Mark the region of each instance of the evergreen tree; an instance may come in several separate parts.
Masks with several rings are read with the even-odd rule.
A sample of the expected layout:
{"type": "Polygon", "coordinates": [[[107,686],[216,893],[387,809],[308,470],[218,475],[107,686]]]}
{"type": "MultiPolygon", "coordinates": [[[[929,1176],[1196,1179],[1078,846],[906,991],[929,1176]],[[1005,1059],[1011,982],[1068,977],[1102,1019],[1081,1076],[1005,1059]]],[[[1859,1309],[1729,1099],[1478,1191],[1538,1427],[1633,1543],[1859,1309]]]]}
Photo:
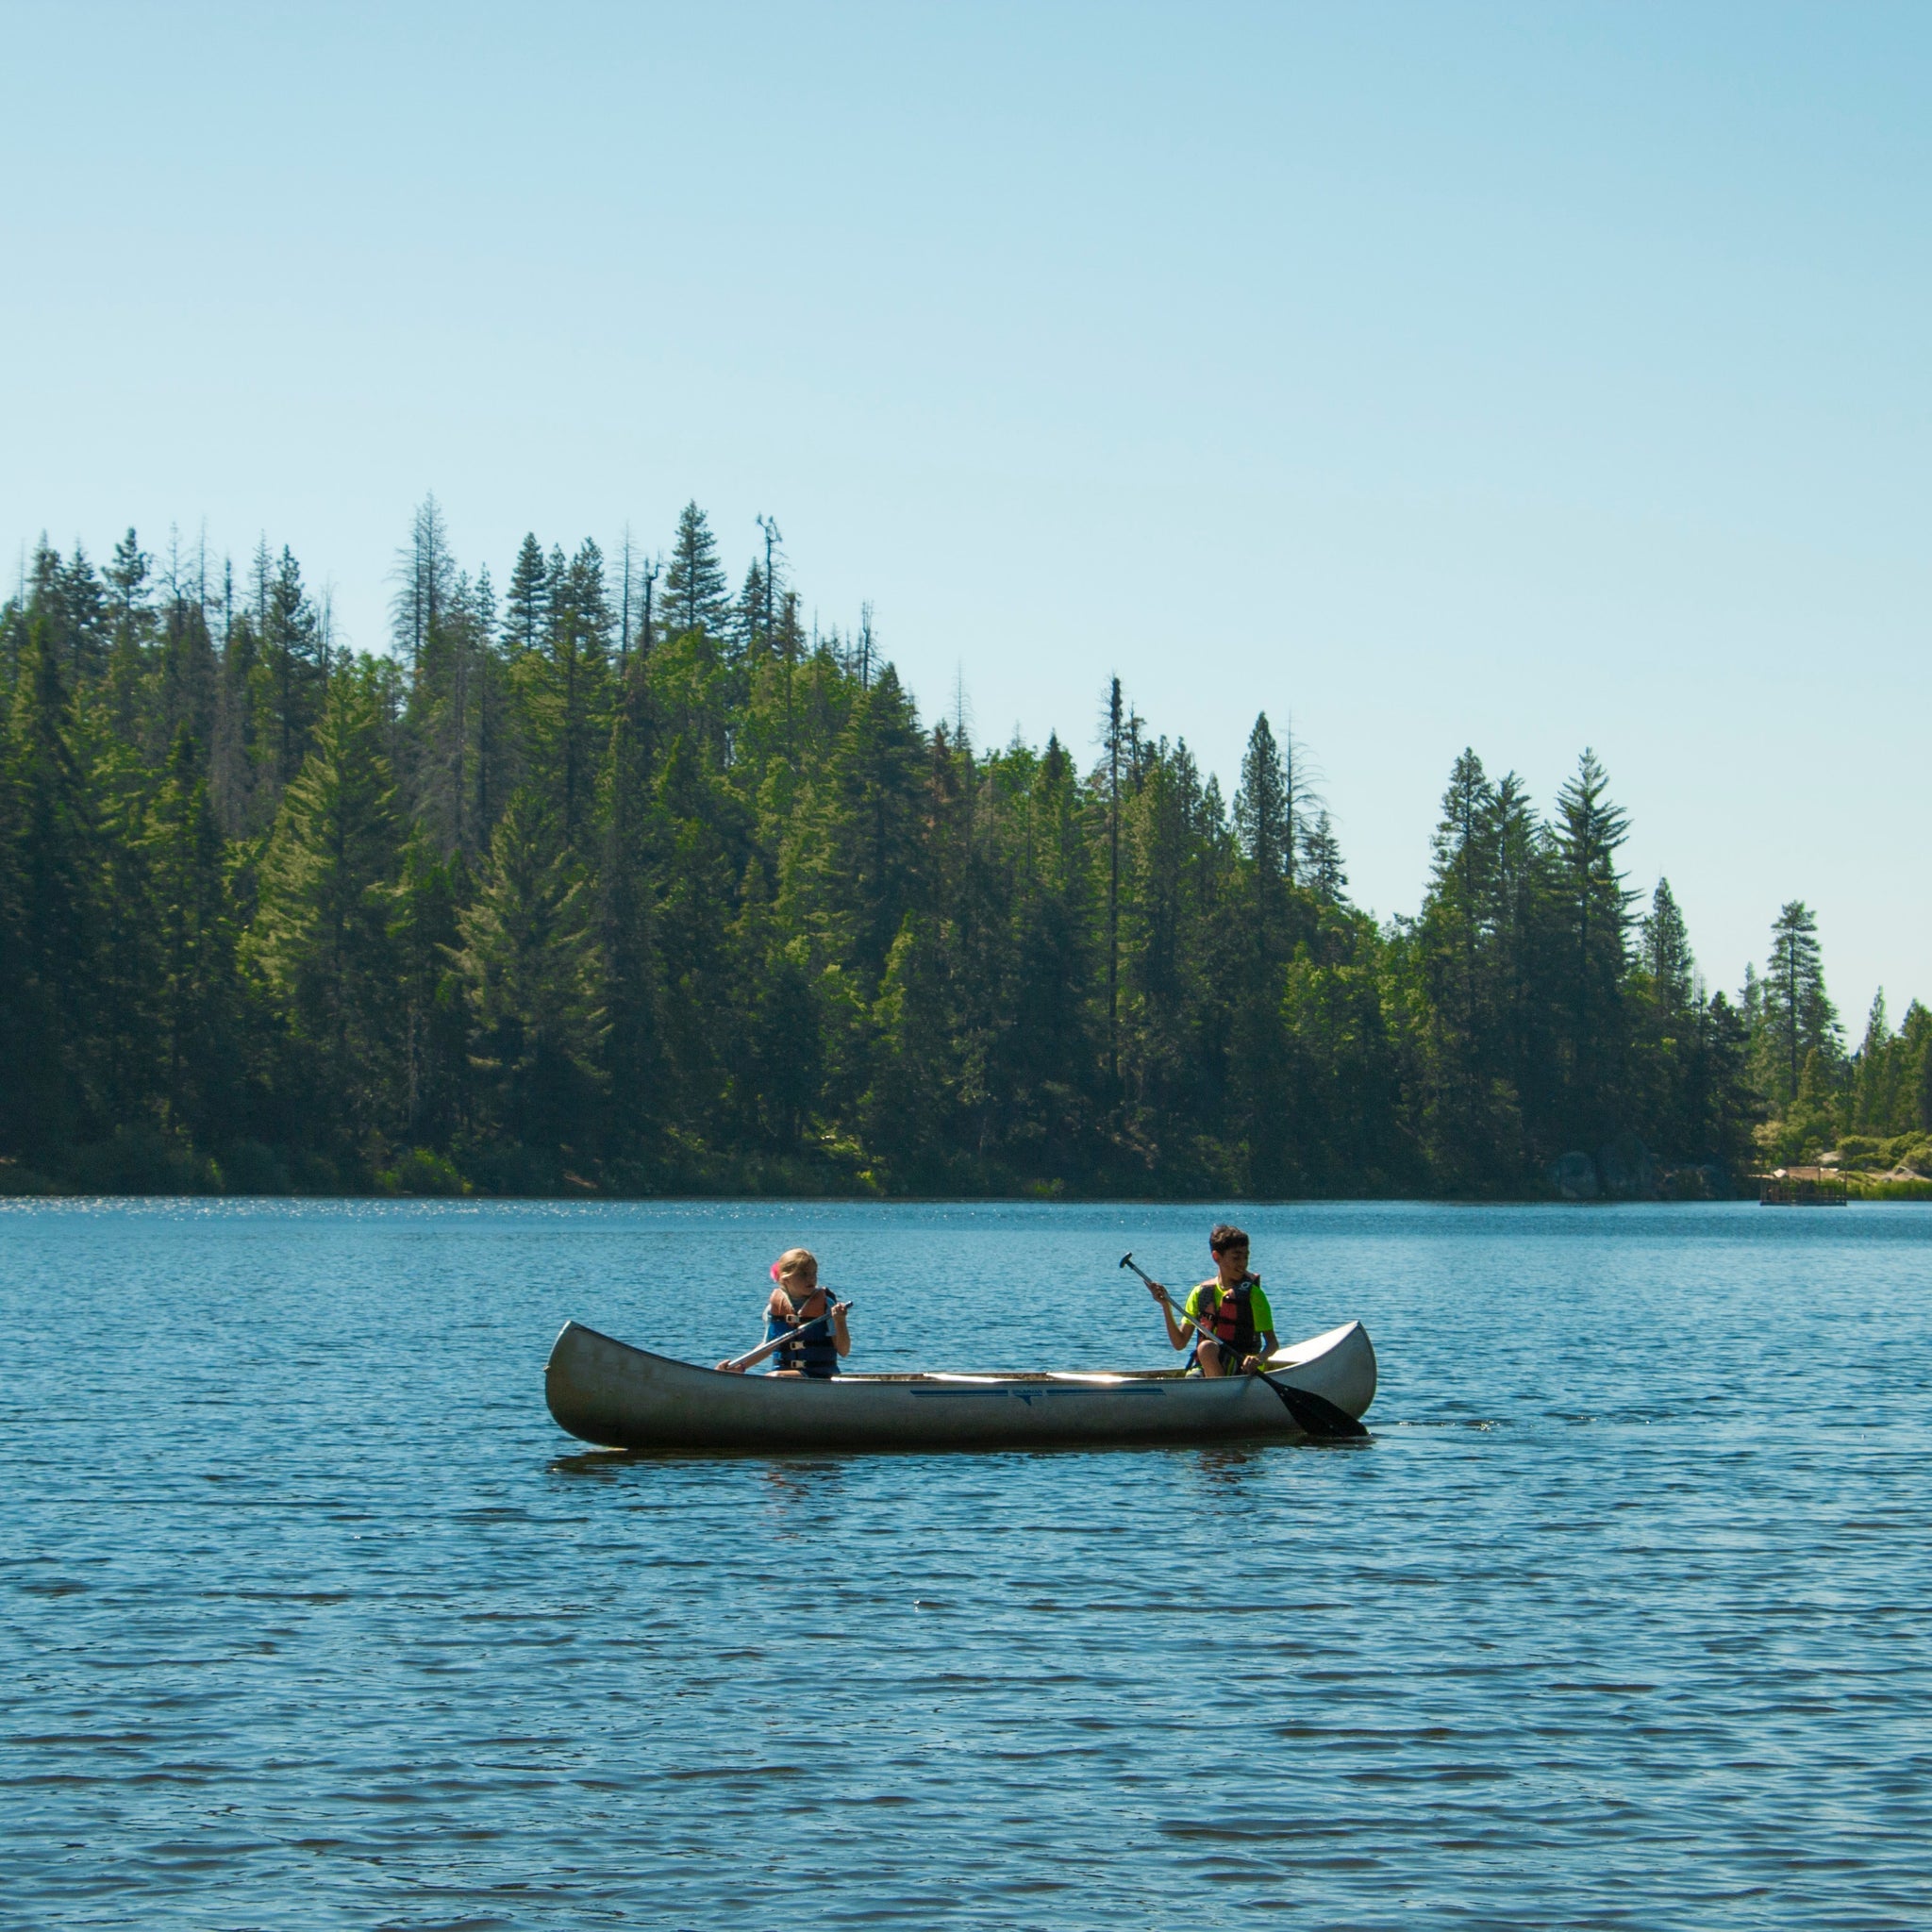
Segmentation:
{"type": "Polygon", "coordinates": [[[84,774],[73,745],[73,708],[63,682],[52,622],[41,614],[30,620],[14,694],[4,794],[6,952],[4,1033],[0,1033],[0,1136],[14,1156],[36,1156],[69,1144],[89,1122],[96,959],[93,833],[84,774]]]}
{"type": "Polygon", "coordinates": [[[1762,981],[1762,1035],[1767,1050],[1763,1055],[1769,1093],[1774,1105],[1785,1107],[1796,1100],[1806,1060],[1814,1053],[1822,1055],[1821,1067],[1830,1069],[1839,1055],[1839,1020],[1826,992],[1815,919],[1802,900],[1785,904],[1772,929],[1772,952],[1762,981]]]}
{"type": "Polygon", "coordinates": [[[1434,839],[1431,883],[1415,936],[1424,1017],[1424,1143],[1438,1183],[1455,1194],[1480,1194],[1510,1189],[1521,1182],[1524,1131],[1510,1049],[1511,960],[1504,938],[1509,897],[1506,873],[1504,800],[1473,749],[1464,749],[1452,769],[1434,839]]]}
{"type": "Polygon", "coordinates": [[[741,812],[734,809],[731,795],[682,732],[672,735],[658,772],[653,796],[663,857],[658,872],[656,934],[663,969],[663,1040],[675,1117],[703,1138],[704,1123],[723,1103],[734,1015],[741,1004],[736,990],[738,964],[728,942],[743,865],[741,812]]]}
{"type": "Polygon", "coordinates": [[[292,781],[308,753],[324,705],[327,682],[326,653],[321,624],[303,586],[298,564],[286,545],[263,585],[260,655],[269,721],[268,738],[277,795],[292,781]]]}
{"type": "Polygon", "coordinates": [[[398,1138],[412,1147],[446,1152],[466,1126],[468,1021],[461,980],[452,963],[460,941],[457,912],[470,895],[470,881],[462,853],[444,857],[418,828],[404,847],[400,880],[392,897],[389,938],[398,970],[398,1034],[402,1091],[396,1111],[398,1138]]]}
{"type": "Polygon", "coordinates": [[[175,597],[164,608],[159,638],[140,642],[124,658],[119,643],[109,677],[114,727],[123,741],[140,749],[145,761],[158,768],[167,765],[179,734],[186,729],[204,772],[209,768],[206,749],[213,741],[222,712],[222,667],[203,607],[197,602],[175,597]]]}
{"type": "Polygon", "coordinates": [[[623,1159],[651,1159],[661,1144],[666,1130],[661,971],[655,927],[654,864],[663,839],[652,791],[652,757],[655,737],[646,658],[638,656],[627,669],[617,703],[604,780],[604,831],[600,871],[599,934],[605,973],[603,1005],[608,1021],[602,1061],[608,1076],[613,1147],[623,1159]]]}
{"type": "Polygon", "coordinates": [[[312,750],[285,794],[259,869],[258,910],[246,944],[250,965],[287,1015],[300,1064],[313,1073],[314,1119],[298,1137],[327,1147],[331,1158],[355,1165],[370,1159],[371,1138],[395,1125],[396,962],[391,929],[392,892],[401,849],[391,769],[385,754],[383,708],[375,667],[366,662],[346,666],[331,680],[312,750]]]}
{"type": "Polygon", "coordinates": [[[77,542],[61,577],[58,607],[66,635],[71,681],[76,689],[99,682],[107,670],[110,636],[107,592],[83,546],[77,542]]]}
{"type": "Polygon", "coordinates": [[[1233,815],[1251,882],[1253,932],[1264,958],[1276,962],[1285,957],[1289,947],[1288,912],[1292,859],[1290,778],[1265,712],[1258,714],[1248,740],[1233,815]]]}
{"type": "Polygon", "coordinates": [[[461,946],[458,957],[477,1042],[476,1067],[483,1083],[487,1118],[498,1133],[549,1164],[594,1152],[597,1058],[605,1024],[595,997],[600,967],[591,932],[589,894],[538,798],[526,788],[514,794],[499,823],[475,897],[458,917],[461,946]]]}
{"type": "Polygon", "coordinates": [[[942,946],[936,929],[916,911],[908,911],[889,952],[874,1013],[877,1042],[873,1083],[861,1106],[861,1125],[868,1144],[881,1154],[889,1175],[902,1187],[935,1188],[945,1185],[950,1119],[958,1074],[952,1053],[942,946]]]}
{"type": "Polygon", "coordinates": [[[815,794],[808,841],[793,872],[801,886],[791,898],[825,953],[849,962],[865,987],[876,987],[907,913],[916,908],[921,895],[922,739],[911,702],[889,665],[857,702],[826,762],[824,783],[815,794]]]}
{"type": "Polygon", "coordinates": [[[1345,905],[1346,873],[1330,814],[1324,807],[1305,824],[1300,833],[1301,874],[1307,888],[1320,905],[1330,906],[1345,905]]]}
{"type": "Polygon", "coordinates": [[[147,812],[145,831],[158,973],[154,1016],[161,1072],[162,1122],[203,1148],[237,1137],[243,1124],[240,1108],[242,988],[236,973],[236,927],[225,870],[224,841],[206,781],[201,774],[199,750],[186,725],[177,730],[166,774],[147,812]]]}
{"type": "Polygon", "coordinates": [[[504,625],[506,642],[514,657],[539,652],[549,635],[551,617],[551,584],[549,569],[541,548],[533,534],[525,534],[514,563],[506,597],[504,625]]]}
{"type": "Polygon", "coordinates": [[[1091,1164],[1094,1076],[1105,1043],[1088,996],[1096,958],[1094,872],[1071,759],[1052,734],[1025,790],[1012,900],[1013,942],[1010,988],[1004,1002],[1010,1018],[991,1073],[991,1085],[1006,1101],[1003,1137],[1023,1172],[1051,1183],[1079,1178],[1091,1164]]]}
{"type": "Polygon", "coordinates": [[[597,545],[586,540],[568,567],[553,558],[550,623],[542,647],[522,662],[533,771],[565,848],[575,853],[589,832],[593,809],[598,756],[608,732],[611,622],[597,545]]]}
{"type": "Polygon", "coordinates": [[[397,586],[391,603],[391,633],[394,649],[415,678],[424,654],[447,617],[457,591],[458,570],[449,549],[446,525],[434,495],[426,494],[413,516],[409,541],[397,554],[393,578],[397,586]]]}
{"type": "Polygon", "coordinates": [[[1852,1088],[1851,1124],[1857,1132],[1886,1134],[1895,1131],[1890,1124],[1894,1116],[1902,1042],[1894,1040],[1890,1031],[1883,987],[1875,992],[1863,1040],[1855,1060],[1852,1088]]]}
{"type": "Polygon", "coordinates": [[[1651,908],[1641,924],[1641,955],[1656,1000],[1665,1012],[1674,1014],[1689,1009],[1693,998],[1694,963],[1686,928],[1667,879],[1660,878],[1654,893],[1651,908]]]}
{"type": "Polygon", "coordinates": [[[148,590],[151,558],[139,547],[134,528],[127,529],[105,573],[108,594],[108,676],[111,691],[110,711],[117,733],[126,741],[135,742],[140,733],[140,702],[145,652],[152,639],[153,618],[148,590]]]}
{"type": "Polygon", "coordinates": [[[1565,1078],[1566,1129],[1583,1146],[1598,1146],[1624,1124],[1621,1073],[1628,1032],[1624,998],[1630,900],[1615,859],[1627,835],[1627,818],[1607,800],[1607,776],[1591,751],[1585,749],[1576,774],[1558,791],[1554,880],[1561,918],[1562,949],[1554,961],[1560,1070],[1565,1078]]]}
{"type": "Polygon", "coordinates": [[[767,645],[772,636],[771,613],[764,573],[759,563],[755,558],[748,568],[732,615],[731,631],[733,641],[740,652],[749,658],[767,645]]]}
{"type": "Polygon", "coordinates": [[[705,630],[719,639],[728,636],[730,612],[728,584],[708,520],[693,500],[681,511],[665,576],[664,621],[673,633],[705,630]]]}
{"type": "Polygon", "coordinates": [[[158,1102],[154,1004],[158,968],[154,951],[155,916],[144,832],[151,777],[134,747],[108,735],[84,734],[92,738],[89,786],[92,806],[95,918],[92,1010],[89,1018],[98,1105],[104,1122],[123,1126],[152,1124],[158,1102]]]}

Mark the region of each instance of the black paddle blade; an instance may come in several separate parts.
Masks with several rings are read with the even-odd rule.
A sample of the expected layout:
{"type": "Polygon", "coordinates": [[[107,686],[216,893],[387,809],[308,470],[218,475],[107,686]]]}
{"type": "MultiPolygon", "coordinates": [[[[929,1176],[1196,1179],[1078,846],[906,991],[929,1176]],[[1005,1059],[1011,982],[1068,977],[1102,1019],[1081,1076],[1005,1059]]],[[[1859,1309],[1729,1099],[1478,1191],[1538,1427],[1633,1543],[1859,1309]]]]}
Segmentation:
{"type": "Polygon", "coordinates": [[[1309,1391],[1291,1387],[1262,1374],[1259,1377],[1276,1393],[1296,1422],[1312,1440],[1363,1440],[1370,1434],[1364,1424],[1326,1399],[1309,1391]]]}

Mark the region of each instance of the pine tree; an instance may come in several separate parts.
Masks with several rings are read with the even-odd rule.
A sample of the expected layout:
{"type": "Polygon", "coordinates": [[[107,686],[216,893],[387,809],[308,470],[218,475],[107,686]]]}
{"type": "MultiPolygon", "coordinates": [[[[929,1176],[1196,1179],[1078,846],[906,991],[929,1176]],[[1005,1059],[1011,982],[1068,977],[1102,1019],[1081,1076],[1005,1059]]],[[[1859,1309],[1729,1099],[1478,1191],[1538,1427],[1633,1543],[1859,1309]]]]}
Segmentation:
{"type": "Polygon", "coordinates": [[[303,586],[298,564],[286,545],[261,589],[261,662],[265,674],[274,781],[278,794],[292,781],[308,753],[325,701],[328,675],[322,625],[303,586]]]}
{"type": "Polygon", "coordinates": [[[653,871],[662,837],[652,793],[654,729],[646,658],[633,658],[621,685],[603,782],[603,841],[599,872],[598,929],[605,974],[602,1004],[608,1024],[603,1048],[615,1150],[625,1159],[651,1159],[662,1142],[666,1131],[661,970],[657,942],[653,871]]]}
{"type": "Polygon", "coordinates": [[[120,646],[109,677],[117,729],[128,743],[140,745],[146,761],[158,768],[167,765],[179,732],[186,729],[206,772],[209,768],[208,748],[213,742],[222,711],[222,666],[201,603],[175,597],[165,606],[158,648],[138,646],[126,670],[127,710],[136,713],[127,729],[118,724],[124,703],[120,646]]]}
{"type": "Polygon", "coordinates": [[[532,762],[547,808],[567,849],[575,853],[589,833],[593,808],[598,758],[608,732],[611,623],[597,546],[587,539],[569,566],[553,555],[550,625],[541,648],[521,664],[532,762]]]}
{"type": "Polygon", "coordinates": [[[397,1107],[399,1138],[410,1146],[447,1152],[465,1125],[468,1024],[461,979],[451,963],[460,941],[457,908],[469,897],[470,882],[462,853],[443,856],[419,829],[408,841],[402,856],[401,877],[392,896],[389,935],[399,976],[398,1048],[403,1091],[397,1107]]]}
{"type": "Polygon", "coordinates": [[[107,666],[110,695],[109,708],[115,729],[125,741],[135,742],[140,731],[140,705],[144,654],[152,640],[153,618],[148,591],[151,558],[140,548],[134,528],[128,528],[106,571],[108,638],[107,666]]]}
{"type": "Polygon", "coordinates": [[[924,746],[913,707],[889,664],[858,701],[826,761],[824,782],[815,794],[810,865],[812,883],[807,912],[825,952],[848,963],[867,989],[876,987],[907,912],[915,908],[921,894],[921,822],[924,798],[924,746]]]}
{"type": "Polygon", "coordinates": [[[551,615],[551,578],[542,549],[532,533],[525,535],[514,562],[506,597],[504,620],[505,640],[514,658],[541,650],[549,633],[551,615]]]}
{"type": "Polygon", "coordinates": [[[156,911],[144,831],[152,777],[135,748],[109,735],[93,733],[88,779],[93,823],[96,913],[94,987],[89,1025],[102,1119],[118,1128],[153,1125],[159,1106],[159,1074],[155,1056],[157,960],[154,948],[156,911]]]}
{"type": "Polygon", "coordinates": [[[653,797],[663,856],[655,869],[658,901],[654,929],[663,973],[663,1041],[675,1118],[702,1136],[706,1122],[723,1103],[730,1029],[740,1002],[735,989],[739,963],[728,942],[744,856],[738,848],[729,794],[684,732],[672,735],[658,769],[653,797]]]}
{"type": "Polygon", "coordinates": [[[94,839],[85,780],[73,742],[73,708],[62,679],[53,624],[38,614],[30,621],[14,693],[4,795],[6,846],[0,870],[6,888],[5,1034],[0,1042],[0,1134],[10,1152],[42,1161],[66,1152],[89,1121],[95,982],[97,977],[94,839]]]}
{"type": "Polygon", "coordinates": [[[60,581],[59,611],[66,633],[71,680],[75,689],[99,682],[107,671],[110,633],[107,592],[82,545],[77,541],[60,581]]]}
{"type": "Polygon", "coordinates": [[[391,887],[399,870],[400,843],[392,773],[384,750],[384,710],[376,668],[366,660],[343,668],[331,681],[311,752],[285,794],[259,869],[258,908],[246,943],[250,965],[288,1015],[295,1042],[314,1071],[317,1125],[338,1159],[364,1160],[370,1134],[393,1126],[397,972],[391,935],[391,887]]]}
{"type": "Polygon", "coordinates": [[[1107,1041],[1109,1080],[1119,1085],[1118,1008],[1120,934],[1121,825],[1124,767],[1129,754],[1121,678],[1115,675],[1110,681],[1103,739],[1108,860],[1106,905],[1107,939],[1107,1041]]]}
{"type": "Polygon", "coordinates": [[[1877,990],[1869,1012],[1864,1039],[1855,1058],[1850,1124],[1860,1133],[1888,1134],[1894,1130],[1889,1125],[1894,1115],[1902,1041],[1894,1040],[1890,1030],[1883,987],[1877,990]]]}
{"type": "Polygon", "coordinates": [[[730,611],[728,582],[718,558],[717,545],[704,513],[693,501],[687,504],[680,515],[665,578],[664,621],[674,634],[703,630],[719,639],[728,635],[730,611]]]}
{"type": "Polygon", "coordinates": [[[166,774],[146,814],[145,840],[155,917],[155,952],[158,968],[155,1014],[160,1066],[163,1123],[206,1149],[239,1133],[241,986],[236,972],[236,928],[224,866],[224,843],[194,740],[185,725],[177,730],[166,774]]]}
{"type": "MultiPolygon", "coordinates": [[[[1524,1129],[1509,1045],[1510,962],[1502,936],[1507,906],[1504,803],[1474,751],[1466,747],[1452,768],[1433,841],[1431,883],[1414,938],[1423,997],[1424,1101],[1421,1124],[1426,1155],[1438,1185],[1456,1194],[1484,1194],[1513,1188],[1521,1178],[1524,1129]]],[[[1508,808],[1519,812],[1522,805],[1512,786],[1508,808]]]]}
{"type": "Polygon", "coordinates": [[[457,591],[457,568],[449,549],[445,521],[433,494],[426,494],[413,515],[409,541],[398,551],[392,575],[397,587],[391,602],[391,636],[396,654],[408,666],[413,682],[424,654],[448,615],[457,591]]]}
{"type": "Polygon", "coordinates": [[[1651,909],[1641,924],[1641,956],[1657,1000],[1665,1013],[1677,1014],[1689,1009],[1693,998],[1694,963],[1686,927],[1667,880],[1660,877],[1654,893],[1651,909]]]}
{"type": "Polygon", "coordinates": [[[1815,1051],[1823,1056],[1821,1064],[1830,1068],[1840,1052],[1839,1017],[1826,993],[1815,918],[1802,900],[1785,904],[1772,929],[1772,952],[1761,985],[1763,1036],[1769,1051],[1764,1056],[1768,1089],[1774,1104],[1784,1108],[1796,1100],[1806,1060],[1815,1051]]]}
{"type": "Polygon", "coordinates": [[[1124,1128],[1154,1174],[1192,1175],[1201,1191],[1210,1191],[1219,1178],[1199,1152],[1208,1123],[1214,1115],[1219,1056],[1208,1043],[1213,1025],[1210,988],[1216,960],[1216,922],[1207,885],[1213,872],[1202,849],[1220,830],[1207,823],[1201,777],[1184,741],[1170,748],[1164,740],[1152,748],[1141,788],[1128,804],[1123,955],[1123,1080],[1131,1112],[1124,1128]]]}
{"type": "Polygon", "coordinates": [[[1323,807],[1304,824],[1299,835],[1302,879],[1318,903],[1326,906],[1344,906],[1347,877],[1330,813],[1323,807]]]}
{"type": "Polygon", "coordinates": [[[933,1189],[943,1185],[948,1167],[948,1139],[957,1084],[942,945],[936,928],[917,912],[908,912],[888,954],[873,1015],[877,1040],[873,1083],[861,1105],[860,1119],[866,1144],[882,1155],[888,1174],[896,1186],[933,1189]]]}
{"type": "Polygon", "coordinates": [[[594,1154],[596,1062],[606,1023],[595,998],[600,967],[591,932],[589,893],[538,798],[525,788],[512,796],[499,823],[475,896],[458,917],[461,946],[457,961],[466,991],[490,1122],[509,1141],[550,1161],[594,1154]]]}
{"type": "Polygon", "coordinates": [[[1089,843],[1072,759],[1052,734],[1024,793],[1010,917],[1013,924],[1011,983],[1005,1001],[1010,1018],[990,1074],[993,1091],[1006,1096],[1006,1138],[1024,1173],[1049,1182],[1080,1178],[1091,1162],[1095,1077],[1105,1049],[1104,1007],[1096,1019],[1091,999],[1100,939],[1095,930],[1095,856],[1089,843]]]}
{"type": "Polygon", "coordinates": [[[1583,1145],[1595,1147],[1620,1127],[1625,1098],[1621,1087],[1628,1024],[1624,1003],[1630,899],[1615,858],[1627,835],[1627,817],[1607,799],[1607,776],[1591,750],[1585,749],[1576,774],[1558,791],[1555,881],[1563,926],[1561,954],[1555,962],[1554,1002],[1561,1022],[1561,1066],[1566,1078],[1566,1125],[1583,1145]]]}

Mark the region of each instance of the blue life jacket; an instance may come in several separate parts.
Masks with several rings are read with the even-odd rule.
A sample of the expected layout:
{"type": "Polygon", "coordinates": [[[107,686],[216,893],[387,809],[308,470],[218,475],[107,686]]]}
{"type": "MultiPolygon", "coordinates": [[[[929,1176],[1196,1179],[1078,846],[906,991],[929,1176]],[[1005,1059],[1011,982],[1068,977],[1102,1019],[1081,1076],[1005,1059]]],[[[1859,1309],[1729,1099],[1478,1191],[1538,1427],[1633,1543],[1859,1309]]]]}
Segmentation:
{"type": "Polygon", "coordinates": [[[808,1378],[828,1378],[839,1374],[839,1357],[831,1315],[832,1296],[825,1295],[825,1315],[802,1322],[795,1318],[790,1321],[768,1315],[766,1341],[774,1340],[805,1326],[808,1332],[790,1341],[774,1356],[774,1368],[800,1371],[808,1378]]]}

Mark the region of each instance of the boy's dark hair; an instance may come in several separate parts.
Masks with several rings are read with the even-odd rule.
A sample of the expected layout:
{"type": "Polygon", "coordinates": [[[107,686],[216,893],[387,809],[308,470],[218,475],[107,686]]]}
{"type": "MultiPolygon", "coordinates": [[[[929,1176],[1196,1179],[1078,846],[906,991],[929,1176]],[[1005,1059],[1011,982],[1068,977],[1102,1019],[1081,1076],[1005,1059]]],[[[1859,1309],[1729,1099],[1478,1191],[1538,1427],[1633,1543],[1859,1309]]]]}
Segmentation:
{"type": "Polygon", "coordinates": [[[1250,1246],[1249,1238],[1243,1230],[1230,1224],[1219,1224],[1211,1230],[1209,1240],[1210,1251],[1219,1254],[1231,1248],[1250,1246]]]}

